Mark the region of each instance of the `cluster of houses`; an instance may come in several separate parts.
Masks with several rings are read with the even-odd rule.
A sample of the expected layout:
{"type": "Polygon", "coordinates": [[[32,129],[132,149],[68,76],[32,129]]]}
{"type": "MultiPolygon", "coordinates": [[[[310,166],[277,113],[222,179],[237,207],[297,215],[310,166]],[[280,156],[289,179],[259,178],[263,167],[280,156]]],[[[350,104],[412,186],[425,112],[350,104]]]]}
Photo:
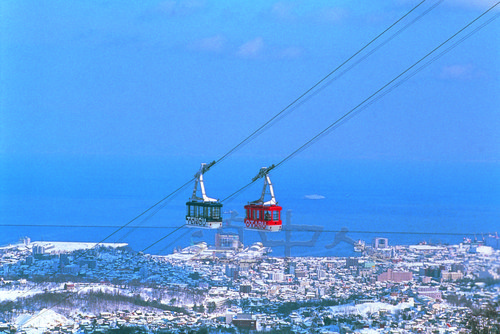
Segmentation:
{"type": "MultiPolygon", "coordinates": [[[[441,332],[448,333],[467,333],[472,317],[482,308],[498,308],[500,297],[500,252],[488,246],[467,244],[440,246],[427,245],[391,246],[383,242],[369,253],[361,253],[354,257],[271,257],[264,246],[258,243],[246,248],[225,249],[222,253],[203,242],[167,256],[156,256],[134,252],[124,245],[107,245],[103,247],[63,247],[49,243],[24,243],[0,249],[0,303],[50,292],[70,297],[100,290],[103,301],[98,309],[80,299],[78,310],[69,311],[58,306],[42,305],[52,312],[59,312],[64,320],[46,326],[49,331],[95,333],[134,325],[150,332],[170,332],[207,329],[215,332],[285,330],[300,333],[347,333],[369,329],[383,333],[441,332]],[[123,296],[121,303],[111,303],[106,296],[123,296]]],[[[0,332],[27,331],[34,326],[28,320],[18,323],[23,310],[11,310],[0,317],[0,332]]]]}

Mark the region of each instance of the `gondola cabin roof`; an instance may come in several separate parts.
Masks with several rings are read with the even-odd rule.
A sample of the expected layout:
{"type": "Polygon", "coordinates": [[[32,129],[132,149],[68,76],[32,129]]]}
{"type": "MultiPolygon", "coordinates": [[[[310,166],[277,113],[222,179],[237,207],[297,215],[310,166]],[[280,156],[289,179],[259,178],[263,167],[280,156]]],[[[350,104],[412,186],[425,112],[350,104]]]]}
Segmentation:
{"type": "Polygon", "coordinates": [[[222,207],[223,205],[222,203],[218,202],[206,202],[193,200],[189,200],[191,201],[186,202],[186,205],[200,206],[207,207],[222,207]]]}

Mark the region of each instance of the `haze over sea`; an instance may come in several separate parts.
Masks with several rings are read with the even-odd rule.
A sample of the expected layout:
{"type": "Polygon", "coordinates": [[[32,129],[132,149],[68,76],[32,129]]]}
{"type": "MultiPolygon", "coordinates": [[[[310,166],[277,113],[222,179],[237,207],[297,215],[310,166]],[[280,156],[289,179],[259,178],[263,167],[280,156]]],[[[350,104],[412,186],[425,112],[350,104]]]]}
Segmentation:
{"type": "MultiPolygon", "coordinates": [[[[205,174],[208,196],[223,199],[250,182],[262,166],[286,162],[270,173],[280,206],[293,212],[292,223],[324,226],[325,230],[367,231],[376,233],[348,233],[349,237],[370,242],[374,236],[388,237],[390,243],[457,242],[476,233],[497,231],[500,214],[500,94],[500,51],[497,0],[389,1],[213,1],[34,1],[16,0],[2,3],[0,29],[0,244],[13,243],[25,235],[35,240],[100,241],[115,229],[96,226],[125,224],[192,178],[202,162],[227,157],[205,174]],[[239,145],[263,124],[265,128],[248,143],[239,145]],[[460,235],[389,233],[383,232],[459,233],[460,235]],[[30,224],[64,226],[56,227],[21,226],[30,224]],[[66,225],[86,225],[75,229],[66,225]],[[299,154],[287,159],[297,149],[299,154]],[[312,144],[301,150],[313,138],[312,144]]],[[[174,227],[184,224],[185,204],[192,192],[192,183],[173,197],[163,209],[143,223],[147,226],[174,227]]],[[[214,231],[187,230],[174,233],[147,251],[169,253],[176,246],[184,247],[199,241],[214,242],[214,231]]],[[[134,250],[142,250],[173,229],[124,229],[107,240],[128,242],[134,250]]],[[[352,255],[352,248],[344,244],[326,250],[336,233],[324,231],[314,248],[292,248],[292,255],[352,255]]],[[[244,204],[258,198],[263,185],[258,182],[224,203],[224,210],[242,211],[244,204]]],[[[246,231],[245,244],[261,240],[258,233],[246,231]]],[[[293,233],[292,240],[308,240],[311,233],[293,233]]],[[[281,232],[268,238],[284,239],[281,232]]],[[[277,247],[274,254],[282,255],[284,249],[277,247]]],[[[130,225],[138,225],[147,214],[130,225]]]]}
{"type": "MultiPolygon", "coordinates": [[[[390,244],[409,244],[425,241],[433,243],[458,243],[465,237],[481,237],[481,233],[498,231],[498,218],[500,214],[499,178],[498,165],[489,163],[437,163],[433,162],[395,163],[379,163],[356,161],[340,161],[325,165],[298,159],[271,174],[279,203],[285,211],[292,210],[292,224],[321,225],[328,232],[322,232],[315,247],[292,247],[292,256],[309,256],[354,255],[353,248],[345,243],[331,249],[324,248],[334,240],[335,232],[345,226],[352,231],[365,231],[374,233],[347,233],[353,240],[362,239],[369,243],[373,237],[388,237],[390,244]],[[424,234],[433,233],[465,233],[462,235],[424,234]]],[[[198,167],[194,159],[177,159],[173,161],[124,161],[104,164],[76,159],[70,164],[55,160],[34,162],[11,160],[10,177],[1,180],[11,192],[3,198],[1,210],[3,224],[22,224],[83,225],[87,227],[1,227],[0,244],[15,243],[20,237],[28,236],[33,240],[69,241],[100,241],[117,228],[92,227],[102,225],[122,226],[188,180],[198,167]],[[37,185],[28,191],[23,182],[37,185]],[[33,171],[27,179],[25,168],[33,171]]],[[[222,164],[205,175],[208,196],[224,198],[249,182],[255,169],[245,168],[245,162],[236,160],[222,164]]],[[[144,221],[148,214],[129,224],[133,226],[178,227],[184,223],[185,203],[193,191],[190,185],[173,197],[161,211],[144,221]]],[[[176,232],[147,251],[156,254],[168,254],[176,247],[185,247],[195,242],[205,241],[213,246],[215,231],[184,228],[176,232]]],[[[172,231],[172,229],[140,228],[122,230],[105,242],[127,242],[136,251],[142,250],[172,231]]],[[[260,196],[261,181],[224,203],[224,211],[236,210],[243,215],[243,204],[260,196]]],[[[244,240],[246,246],[261,239],[257,232],[245,231],[244,240]]],[[[293,232],[292,241],[305,241],[311,238],[312,232],[293,232]]],[[[267,234],[270,240],[284,240],[284,233],[267,234]]],[[[283,256],[283,247],[274,247],[273,251],[276,256],[283,256]]],[[[234,222],[233,227],[243,224],[234,222]]]]}

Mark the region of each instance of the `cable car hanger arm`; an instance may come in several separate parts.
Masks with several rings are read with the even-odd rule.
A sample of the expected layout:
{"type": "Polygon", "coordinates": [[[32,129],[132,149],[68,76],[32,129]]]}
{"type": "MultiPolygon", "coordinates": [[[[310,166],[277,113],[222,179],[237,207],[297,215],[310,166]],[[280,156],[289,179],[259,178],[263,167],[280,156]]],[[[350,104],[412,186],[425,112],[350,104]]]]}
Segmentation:
{"type": "Polygon", "coordinates": [[[219,202],[217,201],[219,200],[208,197],[206,194],[203,176],[203,173],[209,170],[209,168],[215,164],[215,161],[212,162],[208,164],[202,163],[199,171],[194,175],[195,181],[194,187],[191,200],[195,201],[200,200],[204,202],[219,202]],[[198,184],[199,182],[201,193],[201,197],[198,197],[197,192],[198,184]]]}

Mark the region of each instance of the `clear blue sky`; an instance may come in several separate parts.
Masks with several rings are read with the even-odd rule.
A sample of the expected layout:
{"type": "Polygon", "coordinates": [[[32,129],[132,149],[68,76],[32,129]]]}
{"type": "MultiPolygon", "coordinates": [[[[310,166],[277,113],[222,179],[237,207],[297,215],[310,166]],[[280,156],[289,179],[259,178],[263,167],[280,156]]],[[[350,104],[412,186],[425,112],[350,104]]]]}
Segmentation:
{"type": "MultiPolygon", "coordinates": [[[[12,223],[36,219],[36,215],[23,216],[23,206],[45,213],[43,221],[85,199],[138,197],[145,200],[123,215],[129,217],[191,177],[200,163],[218,158],[342,62],[416,4],[409,0],[366,1],[209,1],[37,1],[7,0],[0,3],[0,155],[2,162],[1,210],[12,223]],[[40,198],[50,199],[50,206],[40,198]]],[[[362,113],[312,146],[276,173],[279,181],[291,190],[298,179],[313,194],[329,187],[337,166],[355,166],[387,181],[391,179],[380,165],[392,166],[392,171],[415,165],[428,183],[434,178],[425,166],[439,166],[451,193],[458,188],[480,192],[485,189],[468,184],[479,178],[490,196],[498,197],[500,140],[499,45],[500,20],[496,20],[362,113]]],[[[495,1],[447,0],[383,48],[228,159],[213,175],[213,183],[225,183],[223,198],[234,181],[234,190],[252,178],[261,166],[277,162],[489,7],[495,1]]],[[[347,167],[336,178],[358,182],[358,175],[350,175],[347,167]]],[[[84,212],[74,209],[66,220],[83,221],[84,212]]],[[[391,183],[415,182],[412,175],[402,174],[391,183]]],[[[122,210],[110,203],[109,212],[122,210]]],[[[419,12],[435,2],[428,1],[419,12]]],[[[383,192],[383,183],[376,188],[383,192]]]]}

